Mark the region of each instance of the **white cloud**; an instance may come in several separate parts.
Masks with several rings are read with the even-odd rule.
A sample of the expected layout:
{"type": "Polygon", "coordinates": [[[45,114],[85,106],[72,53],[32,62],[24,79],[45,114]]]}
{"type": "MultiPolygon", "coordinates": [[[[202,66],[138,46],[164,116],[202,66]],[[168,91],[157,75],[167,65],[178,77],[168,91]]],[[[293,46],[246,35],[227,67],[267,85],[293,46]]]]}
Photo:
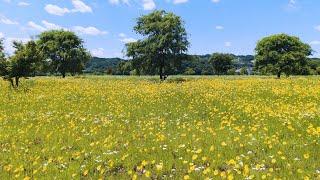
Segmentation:
{"type": "Polygon", "coordinates": [[[120,41],[126,44],[129,43],[134,42],[138,41],[137,40],[133,38],[127,37],[127,35],[123,33],[121,33],[119,34],[120,40],[120,41]]]}
{"type": "Polygon", "coordinates": [[[142,3],[144,10],[152,10],[156,8],[156,4],[155,4],[154,0],[142,0],[142,3]]]}
{"type": "Polygon", "coordinates": [[[31,40],[30,38],[22,38],[14,37],[10,37],[6,39],[6,42],[10,43],[14,43],[12,42],[16,41],[25,43],[31,40]]]}
{"type": "Polygon", "coordinates": [[[43,31],[48,30],[42,26],[37,24],[32,21],[29,21],[28,24],[28,26],[34,30],[39,31],[43,31]]]}
{"type": "Polygon", "coordinates": [[[121,38],[125,38],[126,36],[126,34],[122,33],[120,33],[119,36],[121,38]]]}
{"type": "Polygon", "coordinates": [[[18,22],[11,20],[8,18],[0,14],[0,23],[1,23],[9,25],[15,25],[20,24],[18,22]]]}
{"type": "Polygon", "coordinates": [[[91,35],[95,36],[100,35],[104,35],[108,33],[107,31],[102,31],[98,29],[95,27],[86,27],[78,26],[74,26],[72,29],[76,32],[80,34],[91,35]]]}
{"type": "Polygon", "coordinates": [[[75,26],[69,29],[70,28],[66,28],[53,23],[51,23],[45,20],[44,20],[40,22],[42,23],[42,25],[38,24],[34,23],[36,22],[30,21],[29,20],[28,25],[31,29],[42,32],[44,31],[51,30],[70,30],[70,29],[79,34],[90,35],[96,36],[99,35],[104,35],[108,33],[107,31],[102,31],[98,29],[95,27],[89,27],[75,26]]]}
{"type": "Polygon", "coordinates": [[[96,57],[104,57],[105,55],[105,50],[102,48],[99,48],[91,50],[91,54],[96,57]]]}
{"type": "Polygon", "coordinates": [[[320,31],[320,25],[319,25],[314,28],[318,31],[320,31]]]}
{"type": "Polygon", "coordinates": [[[313,45],[320,45],[320,41],[311,41],[310,44],[313,45]]]}
{"type": "Polygon", "coordinates": [[[124,38],[120,40],[122,41],[120,42],[127,43],[125,44],[130,43],[138,41],[137,40],[133,38],[124,38]]]}
{"type": "Polygon", "coordinates": [[[223,30],[224,28],[225,27],[219,25],[214,28],[217,30],[223,30]]]}
{"type": "Polygon", "coordinates": [[[58,30],[62,29],[64,30],[68,30],[68,29],[55,24],[49,22],[45,20],[43,20],[42,23],[42,25],[37,24],[32,21],[29,21],[28,24],[29,27],[34,30],[42,32],[42,31],[53,30],[58,30]]]}
{"type": "Polygon", "coordinates": [[[121,2],[118,0],[109,0],[109,3],[112,4],[119,4],[121,2]]]}
{"type": "Polygon", "coordinates": [[[0,34],[0,39],[4,38],[4,35],[1,31],[0,34]]]}
{"type": "Polygon", "coordinates": [[[287,0],[288,2],[286,6],[285,5],[285,10],[289,12],[293,12],[299,10],[300,9],[299,2],[298,0],[287,0]]]}
{"type": "Polygon", "coordinates": [[[74,7],[74,9],[72,9],[72,12],[79,12],[83,13],[92,12],[92,8],[84,3],[83,1],[79,0],[72,0],[72,3],[74,7]]]}
{"type": "Polygon", "coordinates": [[[45,27],[47,30],[58,30],[62,29],[67,30],[67,29],[55,24],[51,23],[47,21],[43,20],[42,23],[45,27]]]}
{"type": "Polygon", "coordinates": [[[92,12],[92,8],[84,3],[83,1],[79,0],[72,0],[73,9],[69,10],[71,9],[66,8],[62,8],[56,5],[51,4],[47,4],[45,7],[45,9],[48,13],[53,15],[62,16],[68,13],[77,13],[75,12],[85,13],[92,12]]]}
{"type": "Polygon", "coordinates": [[[187,3],[189,1],[187,0],[173,0],[173,4],[178,4],[187,3]]]}
{"type": "Polygon", "coordinates": [[[219,3],[221,1],[219,0],[212,0],[213,3],[219,3]]]}
{"type": "Polygon", "coordinates": [[[26,2],[25,2],[22,1],[18,3],[18,6],[29,6],[30,4],[26,2]]]}
{"type": "Polygon", "coordinates": [[[70,10],[66,8],[62,8],[56,5],[49,4],[45,6],[45,10],[50,14],[60,16],[62,16],[67,13],[70,13],[70,10]]]}
{"type": "Polygon", "coordinates": [[[121,3],[129,5],[129,0],[109,0],[109,3],[112,4],[117,5],[121,3]]]}
{"type": "Polygon", "coordinates": [[[225,42],[225,47],[231,47],[232,45],[232,43],[230,42],[225,42]]]}
{"type": "Polygon", "coordinates": [[[296,8],[296,0],[289,0],[288,7],[291,8],[296,8]]]}
{"type": "MultiPolygon", "coordinates": [[[[153,10],[157,7],[156,6],[155,0],[136,0],[134,1],[135,3],[133,4],[139,3],[137,4],[141,4],[141,6],[142,6],[144,10],[153,10]]],[[[110,4],[115,5],[123,4],[130,5],[130,0],[108,0],[110,4]]],[[[189,0],[173,0],[173,1],[177,3],[175,4],[182,3],[187,1],[189,0]]],[[[171,1],[172,0],[167,0],[167,1],[171,1]]]]}

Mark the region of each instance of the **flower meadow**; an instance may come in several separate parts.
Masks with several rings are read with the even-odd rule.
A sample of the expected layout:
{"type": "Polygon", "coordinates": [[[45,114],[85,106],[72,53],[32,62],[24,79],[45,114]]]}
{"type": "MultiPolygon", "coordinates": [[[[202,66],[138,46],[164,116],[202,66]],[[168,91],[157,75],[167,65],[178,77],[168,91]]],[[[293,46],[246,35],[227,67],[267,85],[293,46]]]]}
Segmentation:
{"type": "Polygon", "coordinates": [[[8,82],[0,81],[0,179],[169,179],[320,179],[320,77],[295,77],[278,80],[268,77],[214,77],[190,78],[182,82],[171,81],[160,83],[149,77],[142,78],[128,77],[81,77],[64,79],[47,77],[24,80],[20,88],[16,90],[10,89],[8,82]]]}

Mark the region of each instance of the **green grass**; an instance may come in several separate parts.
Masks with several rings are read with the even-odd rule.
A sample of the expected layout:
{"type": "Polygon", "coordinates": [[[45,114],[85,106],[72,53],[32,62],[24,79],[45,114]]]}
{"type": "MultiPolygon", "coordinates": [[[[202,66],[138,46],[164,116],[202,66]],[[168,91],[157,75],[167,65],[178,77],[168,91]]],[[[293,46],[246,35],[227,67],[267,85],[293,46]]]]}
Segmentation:
{"type": "Polygon", "coordinates": [[[84,77],[60,79],[47,77],[24,80],[18,90],[10,89],[7,82],[0,81],[0,179],[24,178],[45,179],[95,179],[99,178],[106,179],[149,179],[185,178],[198,179],[211,178],[260,179],[264,178],[301,179],[306,178],[315,179],[320,177],[320,141],[320,77],[296,77],[278,80],[270,77],[172,77],[169,82],[159,83],[156,77],[103,77],[89,76],[84,77]],[[175,78],[185,78],[184,82],[177,84],[175,78]]]}

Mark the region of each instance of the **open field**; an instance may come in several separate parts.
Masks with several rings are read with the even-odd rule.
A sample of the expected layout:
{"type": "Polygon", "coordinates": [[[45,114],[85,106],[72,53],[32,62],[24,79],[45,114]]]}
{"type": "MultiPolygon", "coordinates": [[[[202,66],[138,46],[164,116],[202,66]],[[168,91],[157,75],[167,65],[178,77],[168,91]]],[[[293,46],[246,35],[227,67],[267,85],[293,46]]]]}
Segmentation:
{"type": "Polygon", "coordinates": [[[104,178],[113,179],[146,179],[150,178],[159,179],[163,178],[188,179],[220,178],[237,179],[271,179],[278,178],[287,179],[320,178],[320,77],[297,77],[279,80],[271,78],[194,78],[183,83],[158,83],[150,78],[88,77],[86,78],[39,78],[23,81],[19,90],[11,90],[7,82],[0,81],[0,179],[16,178],[21,179],[54,179],[104,178]]]}

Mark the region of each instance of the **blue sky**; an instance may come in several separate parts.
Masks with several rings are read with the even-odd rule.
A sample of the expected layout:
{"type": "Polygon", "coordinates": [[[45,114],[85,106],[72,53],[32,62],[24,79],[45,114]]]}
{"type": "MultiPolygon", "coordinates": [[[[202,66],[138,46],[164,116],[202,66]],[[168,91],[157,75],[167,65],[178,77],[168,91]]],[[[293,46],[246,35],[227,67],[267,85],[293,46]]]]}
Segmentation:
{"type": "Polygon", "coordinates": [[[85,42],[85,46],[96,56],[103,57],[123,57],[124,44],[141,38],[132,31],[135,24],[135,19],[141,15],[149,13],[153,10],[160,9],[176,13],[184,20],[191,44],[189,54],[210,54],[214,52],[225,52],[239,54],[253,54],[255,45],[258,40],[265,36],[277,33],[286,33],[298,36],[305,42],[311,44],[316,56],[320,56],[320,1],[316,0],[0,0],[0,37],[4,38],[7,52],[13,52],[10,43],[14,40],[26,41],[45,30],[62,28],[74,31],[81,36],[85,42]]]}

